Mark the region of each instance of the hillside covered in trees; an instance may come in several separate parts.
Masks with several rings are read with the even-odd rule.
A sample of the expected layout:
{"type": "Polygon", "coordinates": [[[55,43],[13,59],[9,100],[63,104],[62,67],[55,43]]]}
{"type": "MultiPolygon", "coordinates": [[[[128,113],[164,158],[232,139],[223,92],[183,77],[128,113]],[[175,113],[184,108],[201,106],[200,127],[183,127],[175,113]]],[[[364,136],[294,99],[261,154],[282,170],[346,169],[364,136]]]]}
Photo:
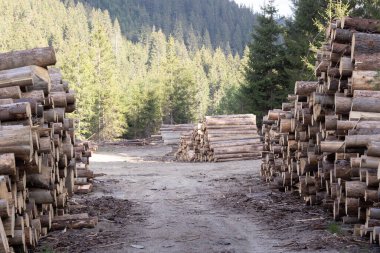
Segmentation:
{"type": "Polygon", "coordinates": [[[166,36],[172,35],[177,41],[184,41],[188,50],[194,51],[204,46],[207,48],[214,48],[221,47],[227,54],[231,49],[234,53],[239,52],[241,56],[245,47],[251,39],[250,35],[255,19],[255,15],[248,8],[241,6],[230,0],[137,0],[76,0],[87,4],[90,6],[104,10],[108,10],[112,19],[118,19],[122,32],[129,39],[135,42],[140,42],[144,41],[147,34],[155,27],[162,30],[166,36]]]}
{"type": "Polygon", "coordinates": [[[129,137],[137,137],[148,136],[159,128],[162,122],[171,123],[185,123],[201,119],[205,114],[228,113],[240,105],[231,94],[236,93],[242,80],[242,60],[238,54],[225,53],[219,48],[213,49],[202,46],[190,52],[183,41],[167,36],[159,29],[146,34],[143,42],[134,43],[123,36],[118,20],[112,21],[107,11],[96,9],[86,9],[83,4],[71,2],[66,5],[58,0],[24,0],[16,1],[0,0],[0,52],[44,46],[54,46],[64,77],[77,92],[78,108],[75,117],[79,118],[78,131],[85,138],[91,137],[101,139],[107,139],[120,136],[127,133],[129,137]]]}

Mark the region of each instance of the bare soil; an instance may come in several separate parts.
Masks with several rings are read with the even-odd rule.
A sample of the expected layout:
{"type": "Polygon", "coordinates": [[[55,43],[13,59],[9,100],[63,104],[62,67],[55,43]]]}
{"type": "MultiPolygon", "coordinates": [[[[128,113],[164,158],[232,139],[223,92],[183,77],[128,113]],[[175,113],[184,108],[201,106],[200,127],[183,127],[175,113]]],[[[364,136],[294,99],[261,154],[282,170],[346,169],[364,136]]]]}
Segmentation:
{"type": "Polygon", "coordinates": [[[380,248],[372,247],[364,240],[352,237],[348,226],[333,222],[330,215],[319,207],[305,206],[294,193],[285,193],[270,189],[259,177],[260,161],[249,161],[218,163],[174,163],[167,154],[172,151],[170,147],[158,145],[154,146],[128,147],[107,145],[101,148],[91,159],[91,167],[98,176],[95,180],[94,191],[87,195],[77,195],[69,202],[73,213],[87,212],[91,215],[99,217],[99,225],[94,229],[58,231],[50,234],[42,240],[35,252],[150,252],[154,253],[167,252],[208,252],[212,253],[259,252],[375,252],[380,248]]]}

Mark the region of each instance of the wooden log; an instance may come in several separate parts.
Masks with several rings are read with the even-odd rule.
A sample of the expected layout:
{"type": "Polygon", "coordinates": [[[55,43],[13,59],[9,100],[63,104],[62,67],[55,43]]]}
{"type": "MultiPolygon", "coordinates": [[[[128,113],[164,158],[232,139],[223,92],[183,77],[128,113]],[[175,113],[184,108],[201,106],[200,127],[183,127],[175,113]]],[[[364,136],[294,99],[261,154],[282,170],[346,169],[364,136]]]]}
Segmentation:
{"type": "Polygon", "coordinates": [[[374,129],[378,128],[379,124],[379,122],[377,121],[352,121],[338,120],[337,123],[337,130],[343,130],[362,129],[374,129]]]}
{"type": "Polygon", "coordinates": [[[356,111],[371,112],[380,113],[380,98],[362,97],[357,97],[352,99],[352,106],[351,110],[356,111]]]}
{"type": "Polygon", "coordinates": [[[360,203],[359,198],[351,198],[347,197],[345,203],[345,209],[346,215],[353,216],[357,216],[358,214],[358,209],[360,205],[360,203]]]}
{"type": "Polygon", "coordinates": [[[352,74],[353,69],[353,65],[350,57],[344,56],[340,59],[339,68],[339,72],[341,77],[350,77],[352,74]]]}
{"type": "Polygon", "coordinates": [[[25,161],[31,161],[33,154],[33,144],[31,130],[31,126],[4,126],[0,128],[0,153],[14,153],[16,158],[21,159],[25,161]]]}
{"type": "Polygon", "coordinates": [[[321,152],[335,153],[338,152],[345,152],[345,142],[341,141],[322,141],[320,145],[320,148],[321,152]]]}
{"type": "Polygon", "coordinates": [[[207,126],[212,125],[256,125],[256,121],[255,118],[207,118],[206,121],[207,126]]]}
{"type": "Polygon", "coordinates": [[[365,193],[366,187],[367,189],[366,183],[365,183],[358,181],[346,181],[345,188],[345,194],[346,198],[363,198],[364,200],[365,193]]]}
{"type": "Polygon", "coordinates": [[[315,92],[319,84],[317,83],[319,82],[305,81],[297,81],[295,85],[295,90],[294,94],[304,96],[310,95],[311,93],[315,92]]]}
{"type": "Polygon", "coordinates": [[[15,121],[19,120],[30,119],[31,117],[31,108],[29,103],[24,102],[22,103],[15,103],[3,105],[0,105],[0,121],[15,121]]]}
{"type": "Polygon", "coordinates": [[[34,100],[39,103],[44,104],[45,102],[45,96],[43,90],[33,90],[29,92],[23,92],[22,94],[22,98],[29,98],[34,100]]]}
{"type": "Polygon", "coordinates": [[[361,158],[360,167],[362,168],[366,168],[377,169],[380,162],[380,157],[366,156],[368,155],[363,155],[359,158],[361,158]]]}
{"type": "Polygon", "coordinates": [[[367,135],[376,134],[380,134],[380,128],[377,128],[373,129],[358,129],[348,130],[348,135],[367,135]]]}
{"type": "Polygon", "coordinates": [[[379,69],[380,65],[378,62],[380,58],[380,35],[376,34],[360,33],[354,33],[352,41],[351,57],[355,62],[355,70],[373,70],[375,71],[379,69]]]}
{"type": "Polygon", "coordinates": [[[16,168],[15,155],[12,153],[7,153],[3,154],[0,154],[0,174],[3,175],[8,175],[15,176],[16,174],[16,168]]]}
{"type": "Polygon", "coordinates": [[[92,170],[84,169],[78,169],[77,172],[77,176],[80,177],[84,177],[88,179],[90,179],[94,178],[94,172],[92,170]]]}
{"type": "Polygon", "coordinates": [[[29,197],[33,199],[34,199],[35,203],[38,204],[48,204],[55,203],[56,201],[56,195],[55,190],[50,190],[34,188],[29,188],[29,197]]]}
{"type": "Polygon", "coordinates": [[[366,121],[380,121],[380,113],[369,112],[355,111],[350,111],[349,117],[350,121],[357,121],[361,120],[366,121]]]}
{"type": "Polygon", "coordinates": [[[0,252],[2,253],[6,253],[10,252],[9,244],[7,236],[5,231],[4,228],[2,220],[0,218],[0,252]]]}
{"type": "Polygon", "coordinates": [[[76,214],[68,215],[56,216],[53,218],[52,225],[52,230],[62,230],[66,228],[71,229],[93,228],[97,225],[98,221],[98,217],[89,217],[87,213],[84,213],[80,214],[76,214]]]}
{"type": "Polygon", "coordinates": [[[375,33],[379,33],[380,31],[380,21],[375,19],[366,19],[355,17],[345,17],[341,19],[341,28],[344,29],[350,29],[363,32],[375,33]]]}
{"type": "Polygon", "coordinates": [[[376,91],[380,90],[380,76],[377,71],[365,71],[357,70],[359,71],[354,71],[352,72],[351,83],[351,87],[352,91],[359,90],[376,90],[376,91]]]}
{"type": "Polygon", "coordinates": [[[333,41],[338,43],[347,44],[351,43],[352,41],[352,36],[354,32],[349,30],[343,29],[336,29],[334,32],[333,41]]]}
{"type": "Polygon", "coordinates": [[[339,43],[335,42],[333,42],[332,47],[332,51],[330,52],[338,54],[342,56],[343,55],[350,56],[351,54],[351,49],[350,45],[346,44],[339,43]]]}
{"type": "Polygon", "coordinates": [[[335,112],[338,114],[346,114],[350,113],[351,109],[352,102],[352,98],[348,97],[346,97],[342,96],[337,93],[335,95],[335,112]]]}
{"type": "Polygon", "coordinates": [[[64,92],[51,92],[50,94],[54,104],[54,107],[62,107],[66,108],[68,104],[67,101],[66,97],[66,93],[64,92]]]}
{"type": "Polygon", "coordinates": [[[8,218],[6,218],[2,219],[5,232],[8,237],[14,237],[15,219],[15,210],[14,205],[10,205],[10,214],[8,218]]]}
{"type": "Polygon", "coordinates": [[[10,99],[8,98],[15,99],[20,99],[21,97],[21,90],[19,86],[13,86],[15,87],[0,88],[0,99],[10,99]]]}
{"type": "Polygon", "coordinates": [[[366,181],[365,181],[368,187],[372,187],[379,186],[379,181],[377,177],[377,167],[376,170],[367,170],[366,173],[366,181]]]}
{"type": "Polygon", "coordinates": [[[14,51],[0,54],[0,70],[12,69],[20,67],[28,66],[33,65],[44,67],[50,66],[56,64],[56,59],[54,49],[51,47],[47,47],[43,48],[39,48],[28,50],[14,51]]]}
{"type": "Polygon", "coordinates": [[[365,192],[365,196],[364,198],[366,202],[379,202],[380,196],[379,191],[377,190],[368,190],[368,188],[365,192]]]}

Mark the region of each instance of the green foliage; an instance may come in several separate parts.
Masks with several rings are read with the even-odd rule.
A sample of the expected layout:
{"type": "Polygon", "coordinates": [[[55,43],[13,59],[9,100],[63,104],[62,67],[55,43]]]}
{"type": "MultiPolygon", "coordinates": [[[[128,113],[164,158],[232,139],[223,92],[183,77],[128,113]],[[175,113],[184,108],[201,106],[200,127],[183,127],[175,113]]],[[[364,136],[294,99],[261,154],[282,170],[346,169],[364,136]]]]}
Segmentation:
{"type": "MultiPolygon", "coordinates": [[[[79,119],[77,126],[79,137],[106,140],[126,135],[135,138],[148,136],[158,130],[162,122],[185,123],[202,119],[207,112],[226,111],[232,109],[222,103],[231,88],[239,85],[237,81],[242,78],[239,72],[240,60],[239,55],[226,55],[219,49],[215,50],[203,46],[198,51],[199,43],[193,47],[193,52],[189,51],[180,35],[184,30],[184,26],[177,25],[175,37],[167,37],[161,29],[146,29],[141,34],[141,42],[134,43],[124,37],[118,19],[112,20],[106,10],[86,9],[81,3],[77,4],[72,1],[44,0],[24,0],[14,1],[0,0],[0,48],[0,52],[52,45],[56,50],[59,66],[62,70],[64,77],[77,94],[77,110],[71,116],[79,119]],[[208,96],[212,93],[213,97],[208,96]]],[[[210,41],[207,29],[204,31],[205,40],[210,41]]],[[[126,18],[134,18],[131,13],[126,18]]]]}
{"type": "Polygon", "coordinates": [[[255,21],[255,16],[250,9],[242,6],[238,6],[234,1],[226,0],[129,0],[75,0],[87,4],[93,7],[109,11],[112,18],[119,20],[122,32],[131,40],[135,42],[142,42],[140,37],[145,36],[146,29],[151,29],[153,26],[161,29],[166,36],[173,35],[177,41],[184,41],[189,51],[194,52],[201,47],[202,43],[207,48],[229,48],[225,45],[229,44],[233,52],[242,54],[244,47],[250,40],[250,31],[255,21]]]}
{"type": "Polygon", "coordinates": [[[337,222],[333,222],[329,224],[327,228],[327,231],[333,234],[337,234],[338,235],[342,234],[342,229],[340,225],[341,224],[335,223],[337,222]]]}
{"type": "Polygon", "coordinates": [[[279,107],[282,100],[286,96],[289,91],[289,79],[285,67],[286,63],[285,54],[285,48],[280,39],[283,29],[275,20],[277,11],[273,5],[273,1],[263,7],[263,12],[258,18],[258,23],[252,36],[253,40],[249,47],[249,51],[248,62],[245,68],[245,80],[241,90],[244,97],[244,111],[252,112],[258,116],[259,120],[262,116],[267,110],[279,107]]]}

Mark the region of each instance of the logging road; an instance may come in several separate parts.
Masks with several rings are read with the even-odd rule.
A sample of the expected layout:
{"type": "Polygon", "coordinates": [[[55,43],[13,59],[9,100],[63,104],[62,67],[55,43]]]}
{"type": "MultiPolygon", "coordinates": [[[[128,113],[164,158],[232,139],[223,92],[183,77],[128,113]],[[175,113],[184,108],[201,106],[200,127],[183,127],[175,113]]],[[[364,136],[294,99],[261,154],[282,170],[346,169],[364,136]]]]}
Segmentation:
{"type": "MultiPolygon", "coordinates": [[[[110,146],[101,148],[91,159],[91,167],[95,173],[104,173],[108,175],[98,178],[102,181],[94,193],[100,197],[107,192],[116,198],[127,199],[136,204],[131,213],[141,215],[141,220],[133,221],[125,227],[126,233],[125,243],[98,250],[101,252],[177,252],[292,252],[289,248],[285,250],[281,245],[293,245],[297,242],[279,237],[274,240],[271,229],[265,229],[265,224],[260,224],[260,216],[256,216],[254,211],[234,211],[229,208],[224,208],[223,199],[232,204],[240,201],[234,198],[230,201],[228,197],[240,192],[239,196],[251,193],[259,179],[260,161],[248,161],[221,163],[187,163],[165,162],[161,158],[172,150],[166,146],[127,147],[110,146]],[[144,249],[134,249],[131,244],[144,246],[144,249]]],[[[324,249],[312,252],[328,252],[324,249]]],[[[311,248],[304,251],[311,252],[311,248]]],[[[298,252],[303,249],[296,248],[298,252]]]]}
{"type": "Polygon", "coordinates": [[[91,159],[92,168],[95,173],[107,173],[102,179],[115,179],[119,180],[112,190],[112,196],[119,198],[125,198],[140,205],[140,212],[147,216],[145,222],[127,225],[127,243],[125,247],[113,248],[112,252],[184,252],[282,252],[273,248],[278,242],[269,239],[254,222],[255,218],[250,215],[234,214],[215,206],[214,200],[221,197],[230,190],[229,186],[224,187],[224,183],[232,178],[258,173],[259,161],[246,161],[231,163],[207,164],[199,164],[163,162],[159,159],[172,150],[168,146],[153,148],[116,148],[115,152],[110,148],[105,152],[101,150],[94,155],[91,159]],[[143,245],[144,249],[135,249],[130,246],[132,244],[143,245]]]}
{"type": "MultiPolygon", "coordinates": [[[[296,194],[273,191],[259,179],[260,161],[248,161],[217,163],[179,163],[170,161],[164,156],[172,150],[166,146],[125,147],[116,145],[102,146],[93,156],[90,163],[91,168],[97,175],[92,193],[85,195],[75,195],[71,202],[71,212],[85,212],[99,217],[99,225],[94,229],[58,231],[52,233],[42,241],[36,252],[45,252],[51,248],[55,252],[66,252],[153,253],[211,253],[330,252],[377,252],[364,243],[354,242],[345,235],[337,236],[327,231],[331,222],[330,215],[325,213],[322,208],[305,206],[296,194]]],[[[346,230],[343,225],[340,230],[346,230]]]]}

